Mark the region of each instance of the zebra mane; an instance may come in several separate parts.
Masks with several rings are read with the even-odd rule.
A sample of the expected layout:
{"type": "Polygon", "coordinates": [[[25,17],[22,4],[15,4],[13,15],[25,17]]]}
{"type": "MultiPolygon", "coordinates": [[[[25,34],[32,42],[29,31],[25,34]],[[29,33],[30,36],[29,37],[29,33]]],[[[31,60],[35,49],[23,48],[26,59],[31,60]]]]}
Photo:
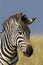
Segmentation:
{"type": "Polygon", "coordinates": [[[2,25],[3,27],[2,31],[7,30],[8,30],[9,27],[11,22],[13,22],[11,21],[15,19],[15,16],[13,15],[11,16],[7,19],[6,19],[2,25]]]}
{"type": "Polygon", "coordinates": [[[17,13],[17,14],[11,16],[8,19],[6,19],[3,24],[3,28],[2,31],[9,30],[10,29],[10,26],[12,24],[12,22],[15,23],[13,22],[16,19],[17,22],[20,23],[20,26],[21,24],[24,26],[24,24],[26,24],[28,22],[28,19],[27,16],[25,14],[24,15],[20,13],[17,13]],[[19,22],[20,19],[22,22],[19,22]],[[13,21],[12,21],[13,20],[13,21]]]}

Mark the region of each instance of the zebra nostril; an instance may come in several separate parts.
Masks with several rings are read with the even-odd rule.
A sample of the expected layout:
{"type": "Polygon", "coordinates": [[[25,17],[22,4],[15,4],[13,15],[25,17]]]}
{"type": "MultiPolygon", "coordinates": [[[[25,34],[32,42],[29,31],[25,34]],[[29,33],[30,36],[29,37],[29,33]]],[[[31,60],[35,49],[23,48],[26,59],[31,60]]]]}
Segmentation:
{"type": "Polygon", "coordinates": [[[31,46],[27,48],[26,52],[24,52],[24,56],[25,55],[28,57],[32,55],[33,51],[33,50],[32,46],[31,46]]]}

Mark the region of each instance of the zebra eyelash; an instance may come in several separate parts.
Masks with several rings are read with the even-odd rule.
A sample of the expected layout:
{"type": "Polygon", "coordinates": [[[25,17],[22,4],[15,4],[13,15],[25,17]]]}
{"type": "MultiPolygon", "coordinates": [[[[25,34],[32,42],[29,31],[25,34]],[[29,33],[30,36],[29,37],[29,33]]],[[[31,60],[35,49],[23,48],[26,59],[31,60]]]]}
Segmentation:
{"type": "Polygon", "coordinates": [[[23,34],[22,31],[19,31],[19,34],[22,35],[23,34]]]}

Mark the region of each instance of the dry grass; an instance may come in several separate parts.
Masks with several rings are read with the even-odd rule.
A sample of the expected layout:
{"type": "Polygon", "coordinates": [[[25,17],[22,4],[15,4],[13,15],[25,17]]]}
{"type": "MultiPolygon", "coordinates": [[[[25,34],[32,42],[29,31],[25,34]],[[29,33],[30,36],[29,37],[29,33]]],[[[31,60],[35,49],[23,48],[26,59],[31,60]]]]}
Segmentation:
{"type": "Polygon", "coordinates": [[[19,61],[18,60],[17,65],[43,65],[43,36],[31,36],[31,40],[34,51],[33,55],[30,57],[25,57],[20,50],[21,49],[18,49],[19,61]]]}

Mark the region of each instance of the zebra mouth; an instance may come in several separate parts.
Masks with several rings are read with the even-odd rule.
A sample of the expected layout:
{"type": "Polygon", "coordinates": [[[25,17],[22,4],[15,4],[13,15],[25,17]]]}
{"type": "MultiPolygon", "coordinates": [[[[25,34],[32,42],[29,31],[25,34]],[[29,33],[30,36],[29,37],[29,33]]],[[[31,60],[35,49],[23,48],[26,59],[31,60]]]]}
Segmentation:
{"type": "Polygon", "coordinates": [[[31,47],[29,48],[27,48],[26,52],[23,52],[24,55],[28,57],[30,57],[33,53],[33,48],[31,47]]]}

